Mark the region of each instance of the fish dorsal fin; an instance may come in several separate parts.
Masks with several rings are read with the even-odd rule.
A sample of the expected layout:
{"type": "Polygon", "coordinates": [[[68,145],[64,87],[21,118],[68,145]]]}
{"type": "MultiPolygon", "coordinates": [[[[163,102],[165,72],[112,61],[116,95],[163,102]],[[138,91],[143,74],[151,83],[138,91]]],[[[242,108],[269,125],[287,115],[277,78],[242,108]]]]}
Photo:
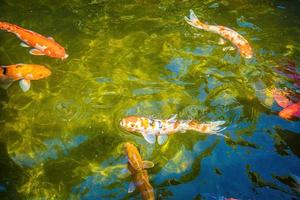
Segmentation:
{"type": "Polygon", "coordinates": [[[177,114],[175,114],[171,116],[168,120],[168,121],[172,121],[176,120],[177,116],[177,114]]]}
{"type": "Polygon", "coordinates": [[[53,41],[55,41],[53,37],[50,36],[47,38],[53,41]]]}
{"type": "Polygon", "coordinates": [[[162,134],[158,136],[157,140],[159,145],[160,145],[164,144],[167,140],[168,139],[168,135],[164,134],[162,134]]]}
{"type": "Polygon", "coordinates": [[[189,19],[193,21],[198,21],[198,18],[192,9],[188,10],[190,11],[189,19]]]}
{"type": "Polygon", "coordinates": [[[21,79],[19,82],[19,84],[21,88],[23,91],[23,92],[27,92],[30,88],[30,80],[25,79],[21,79]]]}
{"type": "Polygon", "coordinates": [[[155,143],[156,137],[155,139],[155,134],[149,132],[146,132],[142,133],[143,136],[148,143],[153,144],[155,143]]]}
{"type": "Polygon", "coordinates": [[[29,52],[31,53],[29,54],[36,55],[40,56],[45,55],[44,53],[37,49],[31,49],[29,52]]]}
{"type": "Polygon", "coordinates": [[[146,169],[154,167],[154,163],[151,161],[143,161],[143,168],[146,169]]]}
{"type": "Polygon", "coordinates": [[[30,48],[30,46],[23,42],[22,43],[21,41],[20,46],[28,48],[29,46],[30,48]]]}
{"type": "Polygon", "coordinates": [[[135,189],[136,188],[134,183],[132,182],[130,182],[129,185],[128,189],[128,193],[132,193],[135,189]]]}

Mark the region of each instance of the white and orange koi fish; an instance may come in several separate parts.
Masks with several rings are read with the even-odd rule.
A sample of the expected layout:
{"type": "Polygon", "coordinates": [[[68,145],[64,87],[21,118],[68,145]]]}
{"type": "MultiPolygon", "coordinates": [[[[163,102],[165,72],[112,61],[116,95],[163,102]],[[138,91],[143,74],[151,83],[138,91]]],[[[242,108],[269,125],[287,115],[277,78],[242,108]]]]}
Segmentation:
{"type": "Polygon", "coordinates": [[[164,120],[147,118],[145,117],[133,116],[129,116],[122,119],[120,123],[121,127],[130,132],[136,132],[141,133],[147,142],[154,144],[156,140],[157,135],[158,144],[163,145],[166,141],[169,135],[178,132],[194,131],[213,135],[213,134],[222,136],[228,139],[225,135],[218,133],[226,129],[219,127],[225,123],[225,121],[217,121],[205,123],[201,123],[195,120],[176,120],[176,114],[172,118],[164,120]]]}
{"type": "Polygon", "coordinates": [[[199,29],[205,30],[211,32],[216,33],[232,42],[239,50],[240,53],[242,57],[249,59],[253,57],[253,53],[252,48],[247,40],[241,35],[235,31],[229,28],[223,26],[213,25],[209,25],[204,23],[199,20],[193,11],[194,10],[190,10],[190,14],[189,18],[185,17],[186,22],[191,25],[199,29]]]}
{"type": "Polygon", "coordinates": [[[0,22],[0,29],[9,32],[14,33],[19,39],[23,41],[24,42],[20,45],[24,47],[29,47],[30,46],[34,48],[30,50],[30,54],[35,55],[46,55],[50,57],[57,58],[65,59],[69,56],[66,54],[65,49],[56,42],[55,42],[53,38],[49,37],[47,38],[39,34],[29,30],[23,28],[16,25],[5,22],[0,22]]]}

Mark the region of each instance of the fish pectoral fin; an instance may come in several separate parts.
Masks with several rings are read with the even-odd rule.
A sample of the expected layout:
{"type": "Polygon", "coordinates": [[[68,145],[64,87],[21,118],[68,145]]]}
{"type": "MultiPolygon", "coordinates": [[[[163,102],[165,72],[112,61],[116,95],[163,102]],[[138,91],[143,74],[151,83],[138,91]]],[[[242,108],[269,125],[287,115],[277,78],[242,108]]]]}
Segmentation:
{"type": "Polygon", "coordinates": [[[40,56],[45,55],[44,53],[37,49],[31,49],[29,52],[31,53],[29,54],[36,55],[40,56]]]}
{"type": "Polygon", "coordinates": [[[141,134],[143,135],[143,136],[146,141],[151,144],[154,144],[156,140],[155,135],[155,134],[150,133],[146,132],[141,134]]]}
{"type": "Polygon", "coordinates": [[[225,45],[226,44],[226,40],[222,39],[224,38],[219,38],[218,44],[221,45],[225,45]]]}
{"type": "Polygon", "coordinates": [[[50,36],[47,38],[53,41],[55,41],[53,37],[50,36]]]}
{"type": "Polygon", "coordinates": [[[134,183],[132,182],[130,182],[128,189],[128,193],[132,193],[135,189],[136,187],[134,183]]]}
{"type": "Polygon", "coordinates": [[[27,92],[30,88],[30,80],[25,79],[21,79],[19,82],[19,84],[21,88],[23,91],[23,92],[27,92]]]}
{"type": "Polygon", "coordinates": [[[143,161],[143,168],[146,169],[154,167],[154,163],[151,161],[143,161]]]}
{"type": "Polygon", "coordinates": [[[167,141],[168,137],[168,135],[164,134],[162,134],[158,136],[157,141],[158,139],[158,144],[161,145],[162,145],[167,141]]]}
{"type": "Polygon", "coordinates": [[[30,46],[23,42],[22,43],[21,41],[20,46],[28,48],[29,46],[30,48],[30,46]]]}

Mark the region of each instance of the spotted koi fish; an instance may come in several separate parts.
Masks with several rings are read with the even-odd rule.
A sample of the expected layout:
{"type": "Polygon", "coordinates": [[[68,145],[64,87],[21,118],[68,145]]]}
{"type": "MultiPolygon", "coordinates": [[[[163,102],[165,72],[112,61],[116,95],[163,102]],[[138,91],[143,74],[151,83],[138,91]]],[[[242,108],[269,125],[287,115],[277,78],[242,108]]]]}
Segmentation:
{"type": "Polygon", "coordinates": [[[194,10],[190,10],[190,15],[189,17],[185,17],[186,22],[191,25],[199,29],[204,30],[211,32],[216,33],[232,42],[239,50],[240,53],[242,57],[249,59],[253,57],[253,53],[252,48],[247,40],[241,35],[235,31],[229,28],[222,26],[212,25],[208,25],[200,21],[193,11],[194,10]]]}
{"type": "Polygon", "coordinates": [[[228,138],[228,137],[224,135],[219,133],[226,128],[219,127],[225,123],[225,121],[218,121],[205,123],[201,123],[195,120],[176,120],[176,114],[171,118],[166,120],[154,119],[144,117],[134,116],[128,116],[121,120],[120,125],[122,127],[126,130],[130,132],[136,132],[141,133],[147,142],[154,144],[156,140],[157,135],[157,140],[160,145],[165,143],[169,135],[178,132],[194,131],[202,133],[219,135],[228,138]]]}
{"type": "Polygon", "coordinates": [[[146,169],[145,171],[145,169],[153,167],[155,165],[150,161],[143,161],[137,149],[134,145],[130,143],[126,143],[124,146],[125,151],[128,161],[128,169],[132,175],[133,181],[130,185],[128,191],[129,193],[134,191],[136,187],[141,192],[142,198],[144,200],[153,200],[156,198],[155,197],[152,185],[150,184],[148,174],[146,169]]]}
{"type": "Polygon", "coordinates": [[[66,54],[65,49],[56,42],[54,40],[51,36],[47,38],[39,34],[29,30],[23,28],[16,25],[5,22],[0,22],[0,29],[9,32],[14,33],[19,39],[23,41],[24,42],[20,45],[24,47],[29,47],[30,46],[34,48],[30,50],[30,54],[35,55],[46,55],[50,57],[57,58],[65,59],[69,56],[66,54]]]}
{"type": "Polygon", "coordinates": [[[284,109],[280,111],[279,114],[280,117],[285,119],[290,120],[297,118],[300,118],[300,102],[298,102],[294,103],[293,101],[288,98],[287,99],[288,92],[283,91],[279,89],[273,89],[272,91],[274,99],[277,103],[279,106],[283,108],[284,109]]]}
{"type": "Polygon", "coordinates": [[[20,80],[19,84],[21,88],[24,92],[28,91],[30,88],[30,81],[33,80],[37,80],[45,78],[51,75],[51,71],[45,67],[41,65],[27,64],[15,64],[17,65],[1,66],[0,67],[0,84],[3,88],[7,89],[13,81],[17,81],[20,80]]]}

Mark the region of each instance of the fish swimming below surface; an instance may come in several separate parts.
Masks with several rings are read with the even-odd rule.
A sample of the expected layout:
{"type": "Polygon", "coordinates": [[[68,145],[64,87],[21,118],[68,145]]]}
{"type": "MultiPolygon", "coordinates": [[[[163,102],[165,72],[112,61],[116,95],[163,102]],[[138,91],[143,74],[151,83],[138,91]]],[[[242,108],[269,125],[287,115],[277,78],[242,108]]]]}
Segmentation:
{"type": "Polygon", "coordinates": [[[290,120],[297,118],[300,118],[300,102],[296,102],[298,103],[295,103],[285,108],[281,111],[279,112],[279,116],[282,118],[290,120]]]}
{"type": "Polygon", "coordinates": [[[146,169],[145,171],[145,169],[153,167],[155,165],[150,161],[143,161],[140,154],[136,147],[132,144],[127,142],[124,146],[125,152],[126,155],[128,160],[128,164],[127,165],[133,179],[133,181],[130,185],[128,191],[129,193],[133,192],[137,187],[140,192],[141,192],[142,198],[144,200],[154,200],[155,198],[154,191],[152,185],[150,184],[148,174],[146,169]]]}
{"type": "Polygon", "coordinates": [[[225,135],[218,133],[226,129],[219,127],[225,123],[225,121],[217,121],[205,123],[201,123],[195,120],[176,120],[176,114],[172,118],[164,120],[147,118],[148,117],[133,116],[129,116],[122,119],[120,123],[121,127],[130,132],[136,132],[141,133],[147,142],[154,144],[156,140],[157,135],[158,144],[163,145],[166,141],[169,135],[178,132],[194,131],[208,134],[213,135],[213,134],[222,136],[228,139],[225,135]]]}
{"type": "Polygon", "coordinates": [[[287,96],[287,92],[283,91],[279,89],[276,88],[272,90],[272,94],[274,99],[280,107],[284,108],[293,104],[293,103],[290,99],[285,96],[287,96]]]}
{"type": "Polygon", "coordinates": [[[273,92],[274,99],[280,107],[285,108],[279,112],[279,116],[282,118],[289,120],[295,119],[296,118],[300,118],[300,102],[297,102],[295,103],[287,97],[288,93],[279,89],[273,89],[272,94],[273,92]]]}
{"type": "Polygon", "coordinates": [[[47,38],[39,34],[29,30],[23,28],[16,25],[5,22],[0,22],[0,29],[9,32],[14,33],[19,39],[23,41],[23,43],[21,43],[21,46],[26,47],[32,47],[34,48],[30,50],[30,54],[35,55],[46,55],[50,57],[57,58],[65,59],[69,56],[66,53],[64,48],[56,42],[54,40],[51,36],[47,38]]]}
{"type": "Polygon", "coordinates": [[[216,33],[232,42],[239,50],[240,53],[242,57],[249,59],[253,57],[253,53],[252,48],[247,40],[241,35],[235,31],[229,28],[223,26],[213,25],[209,25],[204,23],[200,21],[193,11],[194,10],[190,10],[190,15],[189,17],[185,17],[186,22],[191,25],[199,29],[211,32],[216,33]]]}
{"type": "Polygon", "coordinates": [[[7,89],[13,81],[18,81],[20,79],[19,84],[21,88],[24,92],[28,91],[30,88],[30,81],[33,80],[37,80],[45,78],[51,75],[51,71],[47,68],[46,67],[41,65],[27,64],[15,64],[17,65],[1,66],[0,67],[0,86],[5,89],[7,89]]]}
{"type": "Polygon", "coordinates": [[[276,66],[274,70],[278,73],[286,77],[291,80],[294,84],[295,87],[300,88],[300,74],[297,70],[297,64],[295,62],[288,60],[287,61],[276,66]]]}

